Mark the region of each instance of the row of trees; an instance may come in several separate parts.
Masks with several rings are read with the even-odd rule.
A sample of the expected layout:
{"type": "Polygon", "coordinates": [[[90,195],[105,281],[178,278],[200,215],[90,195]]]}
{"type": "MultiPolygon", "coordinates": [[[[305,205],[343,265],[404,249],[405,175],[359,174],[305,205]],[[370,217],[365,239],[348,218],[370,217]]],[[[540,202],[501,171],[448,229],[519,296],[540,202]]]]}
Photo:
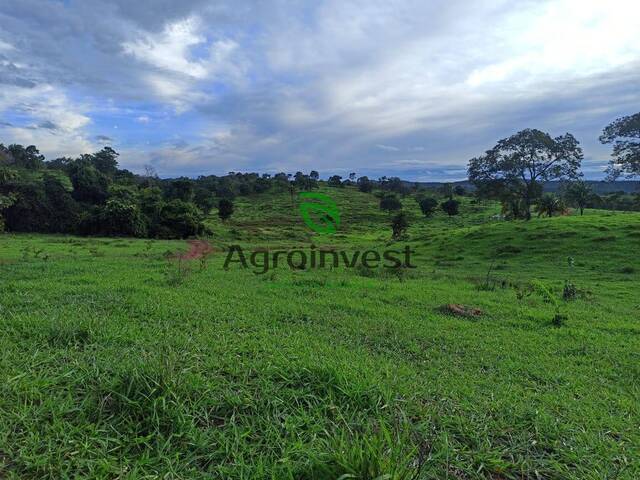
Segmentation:
{"type": "MultiPolygon", "coordinates": [[[[483,155],[469,161],[468,176],[477,189],[476,194],[482,198],[495,199],[501,201],[508,217],[530,219],[532,205],[540,202],[543,197],[543,183],[556,180],[577,181],[582,177],[580,170],[583,153],[578,141],[569,133],[553,138],[547,133],[534,129],[526,129],[500,141],[483,155]]],[[[600,139],[603,144],[613,144],[613,155],[608,170],[609,179],[615,179],[623,175],[630,177],[640,175],[640,113],[620,118],[606,127],[600,139]]],[[[585,182],[577,182],[565,192],[567,198],[583,211],[592,197],[585,182]]],[[[549,203],[552,198],[546,196],[545,203],[549,203]]]]}
{"type": "Polygon", "coordinates": [[[275,175],[231,172],[225,176],[203,176],[196,178],[160,179],[150,166],[142,176],[118,167],[118,153],[108,146],[93,154],[85,154],[73,159],[64,157],[46,161],[35,146],[10,145],[6,147],[0,143],[0,229],[22,232],[62,233],[112,236],[116,235],[161,238],[183,238],[205,233],[204,219],[214,207],[223,221],[233,214],[233,198],[239,195],[248,195],[273,190],[282,191],[309,190],[317,187],[319,175],[315,170],[307,175],[299,171],[294,175],[279,173],[275,175]]]}

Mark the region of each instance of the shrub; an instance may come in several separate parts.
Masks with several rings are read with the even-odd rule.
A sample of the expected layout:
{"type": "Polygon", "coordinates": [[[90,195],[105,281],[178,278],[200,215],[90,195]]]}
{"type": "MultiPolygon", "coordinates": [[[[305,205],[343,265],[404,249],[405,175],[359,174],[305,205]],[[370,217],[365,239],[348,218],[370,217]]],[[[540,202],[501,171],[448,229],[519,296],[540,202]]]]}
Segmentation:
{"type": "Polygon", "coordinates": [[[398,239],[405,233],[409,226],[408,218],[404,212],[400,212],[400,213],[393,217],[391,221],[392,231],[393,231],[392,236],[394,239],[398,239]]]}
{"type": "Polygon", "coordinates": [[[380,209],[384,211],[390,212],[399,210],[403,207],[400,201],[395,195],[386,195],[381,198],[380,205],[380,209]]]}
{"type": "Polygon", "coordinates": [[[572,300],[574,300],[577,296],[578,291],[576,286],[572,283],[568,281],[566,281],[563,290],[563,300],[567,301],[572,300]]]}
{"type": "Polygon", "coordinates": [[[200,220],[200,212],[194,204],[181,201],[182,200],[172,200],[163,206],[160,215],[160,224],[157,230],[157,235],[162,238],[185,238],[191,236],[199,235],[204,231],[204,226],[200,220]]]}
{"type": "Polygon", "coordinates": [[[101,209],[100,216],[100,231],[96,233],[111,235],[119,235],[139,237],[144,237],[147,233],[147,225],[138,205],[134,203],[123,200],[113,198],[108,200],[104,208],[101,209]]]}
{"type": "Polygon", "coordinates": [[[451,199],[442,203],[441,206],[442,210],[450,216],[454,216],[459,214],[459,202],[456,200],[451,199]]]}
{"type": "Polygon", "coordinates": [[[225,199],[220,199],[218,206],[218,215],[222,221],[225,221],[232,216],[234,210],[234,206],[231,200],[225,199]]]}
{"type": "Polygon", "coordinates": [[[438,202],[435,198],[428,197],[420,199],[418,203],[421,211],[424,215],[428,217],[434,214],[438,206],[438,202]]]}

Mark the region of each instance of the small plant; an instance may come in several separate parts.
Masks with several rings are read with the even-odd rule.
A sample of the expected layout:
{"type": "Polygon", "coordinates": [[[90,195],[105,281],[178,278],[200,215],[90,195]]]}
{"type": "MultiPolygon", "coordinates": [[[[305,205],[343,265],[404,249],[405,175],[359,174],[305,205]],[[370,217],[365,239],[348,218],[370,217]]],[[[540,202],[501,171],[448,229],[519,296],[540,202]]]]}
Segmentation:
{"type": "Polygon", "coordinates": [[[545,302],[554,305],[554,316],[552,319],[552,324],[556,326],[563,326],[568,320],[568,315],[561,312],[561,304],[549,286],[542,282],[538,281],[533,281],[532,283],[533,291],[542,297],[545,302]]]}
{"type": "Polygon", "coordinates": [[[557,327],[560,327],[565,325],[568,320],[568,316],[567,315],[556,312],[552,320],[552,324],[557,327]]]}
{"type": "Polygon", "coordinates": [[[568,281],[565,281],[565,284],[563,290],[563,300],[568,301],[576,299],[578,292],[577,287],[572,283],[568,281]]]}
{"type": "Polygon", "coordinates": [[[409,226],[409,222],[408,221],[407,216],[404,212],[400,212],[392,218],[391,222],[392,232],[392,238],[396,240],[401,238],[406,232],[409,226]]]}
{"type": "Polygon", "coordinates": [[[97,247],[90,247],[89,249],[89,253],[90,253],[92,257],[100,257],[104,256],[104,253],[100,251],[97,247]]]}
{"type": "MultiPolygon", "coordinates": [[[[569,301],[577,299],[578,291],[576,285],[569,280],[565,280],[562,297],[564,301],[569,301]]],[[[573,257],[569,256],[567,260],[568,267],[571,272],[575,264],[575,261],[573,257]]]]}
{"type": "Polygon", "coordinates": [[[178,258],[178,261],[174,263],[173,261],[169,260],[167,266],[167,268],[165,272],[165,276],[167,283],[170,287],[176,287],[180,285],[184,282],[191,272],[191,270],[187,264],[183,262],[182,258],[178,258]]]}
{"type": "Polygon", "coordinates": [[[495,262],[495,258],[490,265],[483,283],[479,285],[478,289],[482,291],[494,291],[496,287],[495,281],[491,278],[491,274],[494,268],[495,262]]]}

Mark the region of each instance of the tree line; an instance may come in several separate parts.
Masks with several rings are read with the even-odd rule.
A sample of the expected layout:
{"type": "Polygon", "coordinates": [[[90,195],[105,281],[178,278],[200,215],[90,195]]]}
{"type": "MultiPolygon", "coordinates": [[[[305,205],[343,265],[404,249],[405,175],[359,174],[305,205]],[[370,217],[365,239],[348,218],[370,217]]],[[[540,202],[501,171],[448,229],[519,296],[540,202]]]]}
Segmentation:
{"type": "Polygon", "coordinates": [[[47,162],[35,146],[0,145],[0,231],[59,233],[86,235],[127,236],[158,238],[184,238],[208,233],[203,221],[214,207],[222,220],[229,218],[233,212],[233,199],[237,196],[276,190],[280,191],[309,190],[317,187],[319,176],[317,172],[289,174],[230,173],[224,176],[209,175],[195,178],[160,179],[151,167],[146,167],[143,176],[118,167],[118,152],[107,146],[94,154],[84,154],[76,158],[61,157],[47,162]]]}
{"type": "MultiPolygon", "coordinates": [[[[142,176],[118,167],[118,152],[109,147],[74,158],[64,157],[46,161],[35,146],[0,145],[0,231],[30,232],[161,238],[184,238],[208,233],[203,220],[215,207],[222,221],[228,219],[234,212],[233,200],[236,196],[262,193],[272,190],[289,192],[293,200],[296,191],[317,189],[320,178],[318,171],[269,174],[231,172],[224,176],[209,175],[196,178],[161,179],[150,166],[142,176]]],[[[586,208],[614,208],[632,210],[640,207],[640,199],[616,193],[600,197],[595,195],[587,183],[582,181],[580,169],[583,155],[579,142],[570,133],[554,138],[538,129],[526,129],[500,141],[483,155],[469,161],[468,176],[476,189],[474,193],[479,199],[499,200],[506,218],[530,219],[533,205],[539,215],[552,215],[565,210],[569,204],[582,211],[586,208]],[[556,180],[563,181],[561,195],[543,194],[543,183],[556,180]]],[[[439,207],[450,216],[458,214],[459,203],[453,196],[467,194],[462,186],[443,185],[440,192],[446,199],[442,202],[424,195],[419,184],[402,181],[399,177],[382,177],[376,180],[351,173],[344,179],[338,175],[330,176],[326,185],[338,188],[352,186],[365,193],[374,193],[380,197],[380,208],[390,212],[399,212],[402,205],[398,198],[414,192],[422,212],[428,217],[439,207]]],[[[640,175],[640,113],[617,119],[604,129],[600,141],[614,146],[608,172],[609,179],[640,175]]],[[[406,228],[406,219],[401,212],[394,217],[394,236],[400,236],[406,228]]]]}

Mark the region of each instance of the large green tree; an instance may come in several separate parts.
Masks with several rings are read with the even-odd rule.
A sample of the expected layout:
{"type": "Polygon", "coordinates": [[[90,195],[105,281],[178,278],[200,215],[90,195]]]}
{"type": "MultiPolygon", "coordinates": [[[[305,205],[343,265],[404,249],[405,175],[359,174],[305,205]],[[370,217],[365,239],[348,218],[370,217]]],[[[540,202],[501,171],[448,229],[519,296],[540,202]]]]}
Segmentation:
{"type": "Polygon", "coordinates": [[[609,179],[613,180],[623,175],[629,178],[640,175],[640,112],[636,114],[619,118],[607,126],[600,137],[600,141],[604,144],[613,144],[612,158],[608,169],[609,179]]]}
{"type": "Polygon", "coordinates": [[[517,198],[522,207],[517,209],[519,215],[527,220],[531,218],[531,206],[542,193],[541,184],[548,181],[563,179],[575,179],[579,177],[583,154],[578,141],[569,133],[553,138],[547,133],[534,129],[526,129],[502,140],[482,156],[470,160],[468,168],[468,177],[485,196],[503,201],[508,198],[511,203],[517,198]]]}

